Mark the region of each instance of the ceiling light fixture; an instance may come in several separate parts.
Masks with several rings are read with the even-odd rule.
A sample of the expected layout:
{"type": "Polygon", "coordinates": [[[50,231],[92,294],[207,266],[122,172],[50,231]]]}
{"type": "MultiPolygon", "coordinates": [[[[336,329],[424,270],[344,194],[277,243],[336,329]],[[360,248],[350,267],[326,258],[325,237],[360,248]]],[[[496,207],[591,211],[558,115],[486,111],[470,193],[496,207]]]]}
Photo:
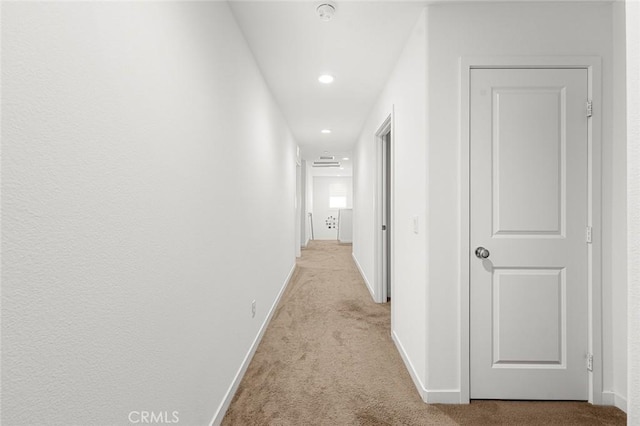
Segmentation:
{"type": "Polygon", "coordinates": [[[346,160],[345,161],[349,160],[349,157],[343,157],[342,160],[346,160]]]}
{"type": "Polygon", "coordinates": [[[317,6],[316,11],[320,20],[324,22],[328,22],[333,18],[335,14],[336,8],[334,4],[329,2],[323,2],[317,6]]]}
{"type": "Polygon", "coordinates": [[[329,84],[333,82],[334,81],[334,77],[332,75],[328,74],[324,74],[319,76],[318,81],[324,84],[329,84]]]}
{"type": "Polygon", "coordinates": [[[331,132],[331,130],[329,129],[325,129],[321,130],[321,133],[326,134],[330,134],[331,132]]]}

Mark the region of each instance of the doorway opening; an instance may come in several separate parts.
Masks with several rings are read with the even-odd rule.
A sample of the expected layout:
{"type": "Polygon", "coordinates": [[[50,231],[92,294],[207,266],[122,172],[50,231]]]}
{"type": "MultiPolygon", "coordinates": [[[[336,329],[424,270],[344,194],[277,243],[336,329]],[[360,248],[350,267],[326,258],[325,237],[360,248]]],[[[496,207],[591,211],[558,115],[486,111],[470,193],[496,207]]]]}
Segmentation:
{"type": "Polygon", "coordinates": [[[297,258],[301,257],[301,249],[304,245],[303,241],[304,239],[304,221],[302,217],[304,210],[303,183],[303,171],[300,156],[299,146],[297,149],[296,168],[296,184],[295,207],[295,253],[297,258]]]}
{"type": "Polygon", "coordinates": [[[376,289],[378,293],[376,298],[379,303],[391,302],[392,294],[393,234],[393,215],[392,211],[393,195],[392,191],[393,185],[393,148],[392,113],[385,120],[376,133],[377,168],[376,215],[376,238],[377,282],[376,289]]]}

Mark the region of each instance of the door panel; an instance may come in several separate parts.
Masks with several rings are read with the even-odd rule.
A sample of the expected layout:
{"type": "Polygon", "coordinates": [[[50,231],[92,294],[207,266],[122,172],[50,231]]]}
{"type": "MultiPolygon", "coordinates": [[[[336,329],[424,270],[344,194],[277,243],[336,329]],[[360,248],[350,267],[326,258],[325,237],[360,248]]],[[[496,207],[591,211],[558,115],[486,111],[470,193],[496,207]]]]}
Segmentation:
{"type": "Polygon", "coordinates": [[[586,360],[588,338],[587,250],[585,235],[587,220],[587,176],[588,130],[585,110],[588,84],[587,71],[582,69],[475,69],[471,71],[470,110],[470,203],[471,209],[470,300],[470,372],[471,398],[524,399],[563,399],[586,400],[588,396],[586,360]],[[475,247],[485,247],[491,255],[484,260],[475,256],[475,247]]]}
{"type": "Polygon", "coordinates": [[[531,88],[522,89],[504,88],[496,88],[493,92],[493,124],[493,174],[492,179],[494,207],[493,212],[494,233],[500,235],[534,234],[539,235],[560,235],[562,231],[564,168],[565,141],[563,128],[565,124],[560,112],[564,110],[565,92],[564,88],[531,88]],[[545,122],[544,128],[538,125],[545,122]]]}
{"type": "Polygon", "coordinates": [[[564,269],[506,269],[494,268],[492,286],[493,302],[493,364],[495,368],[532,368],[537,365],[547,367],[554,365],[563,365],[565,360],[563,348],[566,344],[564,325],[565,302],[563,297],[565,288],[564,269]]]}

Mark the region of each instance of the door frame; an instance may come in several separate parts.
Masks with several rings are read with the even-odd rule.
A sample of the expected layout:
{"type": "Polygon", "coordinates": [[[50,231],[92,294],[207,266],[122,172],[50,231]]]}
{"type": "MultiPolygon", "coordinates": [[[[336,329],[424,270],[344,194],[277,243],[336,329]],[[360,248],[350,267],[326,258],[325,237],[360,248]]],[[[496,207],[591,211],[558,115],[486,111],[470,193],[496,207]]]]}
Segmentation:
{"type": "Polygon", "coordinates": [[[470,74],[472,69],[586,69],[588,73],[588,96],[595,106],[593,115],[588,122],[588,189],[587,226],[592,226],[592,243],[588,245],[588,350],[593,356],[593,370],[588,372],[589,402],[593,404],[601,404],[603,387],[602,354],[602,284],[601,271],[602,267],[601,248],[602,231],[601,218],[601,191],[602,97],[601,66],[602,58],[598,56],[514,56],[497,57],[488,56],[469,56],[460,58],[460,103],[461,137],[459,174],[460,214],[460,315],[460,403],[470,403],[470,262],[471,258],[470,233],[470,98],[470,74]]]}
{"type": "MultiPolygon", "coordinates": [[[[389,144],[390,143],[389,155],[390,171],[389,175],[391,191],[393,195],[394,175],[394,140],[395,136],[394,125],[394,112],[393,107],[391,111],[386,117],[375,133],[376,173],[375,194],[375,214],[374,225],[375,247],[375,301],[378,303],[387,303],[387,293],[386,284],[383,275],[383,257],[384,253],[383,248],[382,224],[383,180],[383,136],[390,132],[389,144]]],[[[394,251],[394,242],[393,231],[386,234],[389,241],[390,252],[388,268],[389,268],[389,275],[393,277],[394,251]]],[[[390,216],[387,221],[393,224],[394,212],[394,206],[392,195],[390,201],[390,216]]]]}
{"type": "Polygon", "coordinates": [[[296,146],[296,181],[294,201],[295,209],[295,252],[296,258],[300,258],[301,256],[302,239],[304,235],[303,226],[302,213],[304,205],[304,201],[302,196],[303,192],[303,177],[302,164],[299,146],[296,146]]]}

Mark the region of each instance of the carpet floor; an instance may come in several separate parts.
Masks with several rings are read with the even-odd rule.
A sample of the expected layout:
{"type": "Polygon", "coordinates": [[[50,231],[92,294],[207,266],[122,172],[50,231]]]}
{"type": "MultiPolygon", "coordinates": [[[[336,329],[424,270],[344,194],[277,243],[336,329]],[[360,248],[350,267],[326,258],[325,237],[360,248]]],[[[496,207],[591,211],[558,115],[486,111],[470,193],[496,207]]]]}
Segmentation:
{"type": "Polygon", "coordinates": [[[312,241],[298,261],[296,270],[222,422],[225,426],[248,425],[557,425],[625,425],[625,413],[615,407],[600,407],[578,402],[475,401],[468,405],[425,404],[420,398],[397,350],[390,336],[390,305],[374,303],[351,257],[351,246],[331,241],[312,241]]]}

